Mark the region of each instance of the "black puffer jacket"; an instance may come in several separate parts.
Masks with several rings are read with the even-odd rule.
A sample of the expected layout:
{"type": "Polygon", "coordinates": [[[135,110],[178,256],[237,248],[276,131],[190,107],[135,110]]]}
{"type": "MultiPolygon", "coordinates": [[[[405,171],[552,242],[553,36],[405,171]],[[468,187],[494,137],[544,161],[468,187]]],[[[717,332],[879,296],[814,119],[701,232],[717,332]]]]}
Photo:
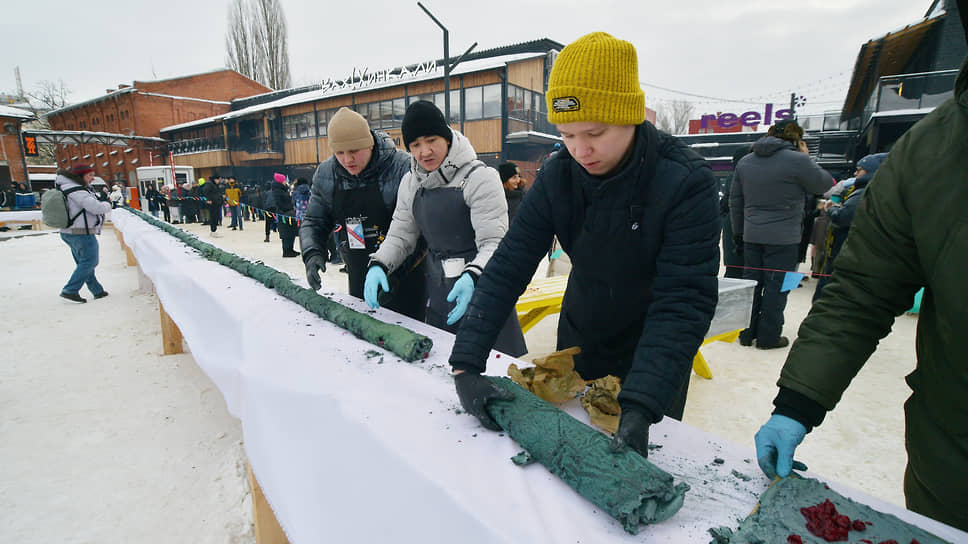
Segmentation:
{"type": "Polygon", "coordinates": [[[717,183],[705,161],[675,138],[660,132],[647,122],[638,127],[633,157],[617,176],[603,180],[588,175],[564,149],[545,162],[535,182],[525,196],[514,221],[479,280],[455,342],[449,363],[456,369],[483,371],[488,353],[503,322],[527,286],[540,259],[546,255],[555,235],[569,256],[582,229],[596,233],[618,209],[627,215],[632,191],[642,177],[647,195],[635,228],[640,241],[612,259],[641,281],[633,285],[590,284],[572,285],[579,265],[575,261],[569,288],[584,291],[583,300],[596,300],[596,308],[570,307],[566,296],[560,320],[587,312],[601,313],[622,306],[631,293],[645,302],[630,316],[614,311],[608,320],[635,337],[622,339],[635,353],[625,353],[622,360],[587,362],[586,374],[614,373],[624,380],[619,400],[623,406],[634,405],[658,422],[690,372],[692,361],[713,317],[718,296],[719,244],[720,226],[717,183]],[[651,182],[644,179],[650,169],[646,141],[652,140],[657,150],[651,182]],[[573,192],[573,180],[582,190],[573,192]]]}
{"type": "Polygon", "coordinates": [[[358,176],[354,176],[345,170],[333,156],[320,163],[313,176],[310,200],[299,231],[300,243],[304,261],[314,254],[324,254],[328,238],[335,226],[336,219],[333,210],[335,190],[337,184],[342,188],[348,190],[376,183],[380,185],[380,192],[387,209],[388,215],[392,216],[397,200],[397,194],[401,179],[410,169],[410,155],[402,150],[396,149],[391,138],[383,132],[371,131],[375,142],[372,159],[358,176]]]}
{"type": "Polygon", "coordinates": [[[268,193],[265,198],[265,206],[268,211],[286,214],[294,210],[288,188],[284,183],[272,182],[268,193]]]}

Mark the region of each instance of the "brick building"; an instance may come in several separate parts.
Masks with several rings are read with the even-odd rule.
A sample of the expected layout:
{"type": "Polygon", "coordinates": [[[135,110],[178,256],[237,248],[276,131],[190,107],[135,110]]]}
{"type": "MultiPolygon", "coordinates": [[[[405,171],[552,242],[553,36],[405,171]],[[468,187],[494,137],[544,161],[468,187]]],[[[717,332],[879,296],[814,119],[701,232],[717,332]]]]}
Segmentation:
{"type": "Polygon", "coordinates": [[[163,127],[230,112],[230,100],[266,93],[268,88],[232,70],[220,69],[210,72],[156,81],[135,81],[131,84],[120,84],[117,89],[108,89],[104,95],[52,111],[47,116],[52,133],[47,139],[55,142],[57,167],[67,168],[79,162],[93,163],[98,175],[106,180],[122,180],[135,186],[137,166],[166,163],[166,144],[159,136],[163,127]]]}
{"type": "Polygon", "coordinates": [[[21,136],[21,127],[24,122],[34,118],[33,113],[22,109],[4,105],[0,105],[0,193],[9,191],[12,183],[27,182],[27,173],[25,169],[23,142],[21,136]]]}
{"type": "MultiPolygon", "coordinates": [[[[328,119],[341,107],[349,107],[364,115],[373,130],[385,131],[402,148],[401,122],[408,103],[421,99],[433,101],[442,111],[446,108],[443,59],[374,72],[356,70],[345,79],[233,101],[231,110],[208,118],[165,127],[162,131],[177,164],[193,166],[197,176],[234,175],[246,184],[270,180],[273,172],[283,172],[292,177],[311,177],[318,163],[331,156],[327,136],[328,119]]],[[[547,122],[544,94],[552,64],[563,45],[547,38],[467,54],[450,74],[450,125],[468,137],[482,161],[492,166],[504,161],[516,162],[528,183],[533,180],[540,163],[560,138],[555,127],[547,122]]]]}

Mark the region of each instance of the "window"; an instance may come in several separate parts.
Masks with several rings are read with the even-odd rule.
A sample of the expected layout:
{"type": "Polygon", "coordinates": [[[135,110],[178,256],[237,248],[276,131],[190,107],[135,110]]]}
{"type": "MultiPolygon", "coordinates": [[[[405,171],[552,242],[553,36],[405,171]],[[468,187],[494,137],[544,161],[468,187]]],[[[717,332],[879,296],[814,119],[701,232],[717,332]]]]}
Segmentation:
{"type": "Polygon", "coordinates": [[[317,112],[317,127],[319,136],[327,136],[328,132],[328,125],[330,120],[334,114],[334,110],[323,110],[317,112]]]}
{"type": "Polygon", "coordinates": [[[465,99],[465,120],[469,121],[474,120],[478,120],[483,118],[483,87],[472,87],[464,89],[465,99]]]}
{"type": "Polygon", "coordinates": [[[405,101],[403,98],[399,98],[392,101],[392,121],[394,127],[398,127],[402,126],[402,121],[405,113],[406,107],[405,101]]]}
{"type": "Polygon", "coordinates": [[[486,119],[490,118],[501,117],[501,84],[492,84],[483,87],[483,117],[486,119]]]}
{"type": "Polygon", "coordinates": [[[313,137],[313,123],[314,119],[313,113],[309,112],[307,113],[283,117],[283,133],[284,139],[290,140],[295,139],[300,139],[313,137]]]}
{"type": "Polygon", "coordinates": [[[531,92],[517,86],[509,85],[508,90],[507,103],[508,117],[528,121],[531,108],[531,92]]]}

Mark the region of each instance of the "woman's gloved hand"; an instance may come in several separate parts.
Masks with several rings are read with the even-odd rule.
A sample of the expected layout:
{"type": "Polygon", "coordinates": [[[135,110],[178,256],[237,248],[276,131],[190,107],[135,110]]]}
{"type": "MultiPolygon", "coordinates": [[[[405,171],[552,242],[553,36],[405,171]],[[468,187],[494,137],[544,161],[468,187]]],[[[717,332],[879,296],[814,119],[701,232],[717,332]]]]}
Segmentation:
{"type": "Polygon", "coordinates": [[[325,273],[326,269],[326,261],[322,256],[314,254],[305,260],[305,265],[308,283],[313,290],[319,290],[321,286],[320,272],[325,273]]]}
{"type": "Polygon", "coordinates": [[[364,299],[366,303],[372,310],[380,307],[378,299],[380,287],[384,292],[389,292],[389,286],[386,274],[382,267],[378,265],[371,265],[368,270],[366,275],[364,287],[364,299]]]}
{"type": "Polygon", "coordinates": [[[609,449],[614,453],[621,453],[629,446],[644,458],[648,458],[649,432],[650,421],[641,411],[623,407],[618,429],[609,445],[609,449]]]}
{"type": "Polygon", "coordinates": [[[477,418],[485,428],[495,431],[502,431],[501,427],[488,413],[486,409],[487,403],[493,400],[501,400],[508,401],[513,400],[514,394],[499,387],[493,383],[487,378],[478,373],[465,371],[454,375],[456,390],[463,409],[477,418]]]}
{"type": "Polygon", "coordinates": [[[775,414],[762,426],[755,436],[755,445],[758,463],[761,469],[771,480],[777,476],[782,478],[789,476],[791,470],[807,470],[806,465],[793,459],[795,449],[802,441],[806,433],[806,427],[799,422],[786,416],[775,414]]]}
{"type": "Polygon", "coordinates": [[[446,298],[447,302],[452,302],[456,301],[454,308],[448,313],[447,325],[452,325],[462,318],[472,297],[475,286],[474,280],[469,273],[465,272],[459,278],[446,298]]]}

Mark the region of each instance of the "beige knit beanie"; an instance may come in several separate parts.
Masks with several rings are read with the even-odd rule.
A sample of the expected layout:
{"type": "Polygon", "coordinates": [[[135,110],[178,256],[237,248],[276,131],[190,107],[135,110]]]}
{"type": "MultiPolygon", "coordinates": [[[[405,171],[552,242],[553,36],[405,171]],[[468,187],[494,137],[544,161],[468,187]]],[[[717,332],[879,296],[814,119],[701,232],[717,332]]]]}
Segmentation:
{"type": "Polygon", "coordinates": [[[330,149],[334,152],[356,150],[373,147],[374,141],[367,122],[360,114],[346,107],[341,107],[331,119],[328,126],[328,142],[330,149]]]}

